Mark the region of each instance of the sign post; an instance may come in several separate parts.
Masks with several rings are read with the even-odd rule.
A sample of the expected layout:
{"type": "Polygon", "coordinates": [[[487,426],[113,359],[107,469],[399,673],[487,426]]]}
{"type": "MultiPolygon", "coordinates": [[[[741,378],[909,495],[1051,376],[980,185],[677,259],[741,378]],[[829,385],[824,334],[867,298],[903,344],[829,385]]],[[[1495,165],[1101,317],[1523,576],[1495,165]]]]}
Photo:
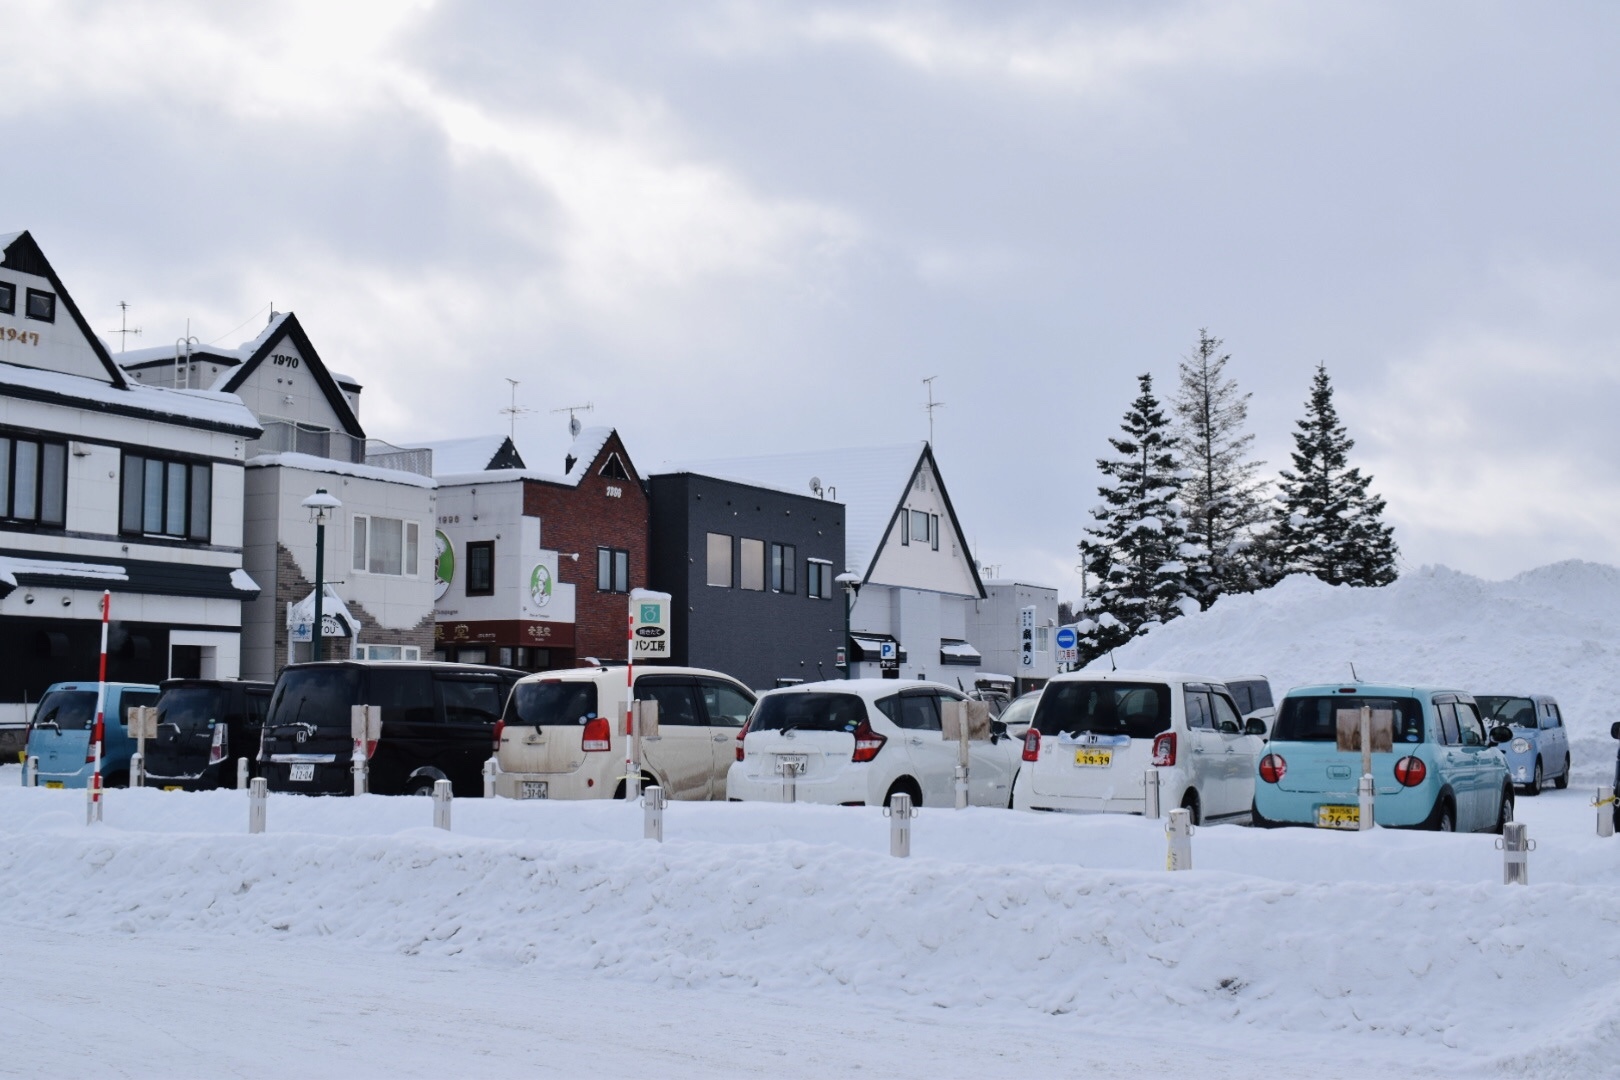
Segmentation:
{"type": "Polygon", "coordinates": [[[671,640],[669,619],[671,594],[636,588],[629,595],[629,611],[627,641],[627,673],[625,710],[626,754],[626,801],[637,801],[640,797],[640,734],[634,716],[634,666],[637,660],[669,659],[671,640]]]}
{"type": "Polygon", "coordinates": [[[1061,664],[1070,665],[1078,663],[1078,634],[1075,627],[1071,625],[1066,625],[1058,628],[1055,635],[1055,643],[1058,653],[1057,662],[1061,664]]]}

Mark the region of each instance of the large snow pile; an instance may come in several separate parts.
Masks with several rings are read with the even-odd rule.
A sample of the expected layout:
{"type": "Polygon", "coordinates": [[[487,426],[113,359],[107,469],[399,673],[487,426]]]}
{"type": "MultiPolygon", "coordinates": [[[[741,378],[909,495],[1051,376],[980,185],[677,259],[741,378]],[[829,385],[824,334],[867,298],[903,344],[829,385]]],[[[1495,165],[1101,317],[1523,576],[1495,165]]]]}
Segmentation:
{"type": "MultiPolygon", "coordinates": [[[[1224,677],[1246,674],[1268,675],[1278,695],[1291,686],[1349,679],[1352,666],[1364,681],[1456,687],[1474,693],[1550,693],[1557,698],[1570,731],[1574,776],[1584,783],[1597,783],[1613,777],[1616,748],[1608,727],[1620,714],[1613,705],[1620,686],[1620,568],[1572,560],[1539,568],[1506,581],[1491,582],[1442,567],[1424,567],[1383,588],[1334,587],[1307,576],[1295,576],[1262,593],[1222,597],[1208,611],[1171,622],[1114,651],[1118,667],[1171,669],[1224,677]]],[[[1108,668],[1105,657],[1091,667],[1108,668]]]]}

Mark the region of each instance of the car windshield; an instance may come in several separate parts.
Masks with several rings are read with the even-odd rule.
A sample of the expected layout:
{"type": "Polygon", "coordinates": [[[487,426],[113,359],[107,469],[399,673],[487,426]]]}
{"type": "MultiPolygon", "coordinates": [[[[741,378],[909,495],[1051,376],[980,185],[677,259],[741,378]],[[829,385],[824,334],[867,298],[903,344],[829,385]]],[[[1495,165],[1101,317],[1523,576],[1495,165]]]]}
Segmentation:
{"type": "Polygon", "coordinates": [[[1001,722],[1009,727],[1022,726],[1028,725],[1031,721],[1040,698],[1040,693],[1036,692],[1022,696],[1009,705],[999,718],[1001,722]]]}
{"type": "Polygon", "coordinates": [[[861,698],[852,694],[820,692],[791,692],[778,694],[767,694],[760,698],[749,726],[749,731],[790,731],[853,732],[866,717],[865,704],[861,698]]]}
{"type": "Polygon", "coordinates": [[[277,684],[269,712],[268,723],[273,727],[302,723],[331,728],[340,728],[345,734],[350,730],[352,706],[359,703],[359,670],[346,666],[286,669],[277,684]]]}
{"type": "Polygon", "coordinates": [[[172,724],[180,734],[190,734],[207,731],[215,720],[223,719],[225,693],[219,688],[197,686],[176,688],[165,691],[158,702],[158,725],[172,724]]]}
{"type": "Polygon", "coordinates": [[[1505,724],[1517,727],[1533,728],[1537,726],[1535,704],[1529,697],[1499,696],[1480,696],[1475,699],[1488,726],[1505,724]]]}
{"type": "Polygon", "coordinates": [[[37,706],[33,722],[37,726],[52,722],[59,730],[85,730],[93,724],[97,695],[93,691],[55,691],[45,695],[37,706]]]}
{"type": "Polygon", "coordinates": [[[598,715],[598,696],[595,681],[547,679],[518,683],[514,689],[507,708],[507,723],[524,726],[579,726],[598,715]]]}
{"type": "Polygon", "coordinates": [[[1284,699],[1272,735],[1273,742],[1338,742],[1338,714],[1343,711],[1359,714],[1364,704],[1376,712],[1394,712],[1393,742],[1423,742],[1422,707],[1414,698],[1385,698],[1342,695],[1323,696],[1291,696],[1284,699]]]}
{"type": "Polygon", "coordinates": [[[1090,733],[1128,736],[1132,738],[1151,738],[1168,730],[1171,723],[1171,698],[1169,686],[1163,684],[1107,681],[1103,682],[1056,682],[1048,686],[1038,703],[1033,726],[1043,735],[1090,733]]]}

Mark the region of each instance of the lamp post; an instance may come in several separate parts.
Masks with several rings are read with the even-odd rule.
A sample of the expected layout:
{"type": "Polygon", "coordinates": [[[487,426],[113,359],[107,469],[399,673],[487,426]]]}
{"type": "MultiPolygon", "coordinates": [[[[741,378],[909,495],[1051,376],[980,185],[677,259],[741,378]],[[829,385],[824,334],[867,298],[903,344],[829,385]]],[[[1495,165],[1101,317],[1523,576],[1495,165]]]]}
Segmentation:
{"type": "Polygon", "coordinates": [[[851,633],[851,617],[852,607],[861,585],[860,575],[846,571],[835,578],[836,582],[845,589],[846,595],[844,630],[845,663],[844,676],[846,680],[853,678],[853,645],[851,633]]]}
{"type": "Polygon", "coordinates": [[[322,632],[324,587],[324,535],[326,520],[343,504],[322,487],[300,503],[310,512],[310,519],[316,526],[316,549],[314,607],[312,629],[312,659],[317,662],[323,659],[323,636],[322,632]]]}

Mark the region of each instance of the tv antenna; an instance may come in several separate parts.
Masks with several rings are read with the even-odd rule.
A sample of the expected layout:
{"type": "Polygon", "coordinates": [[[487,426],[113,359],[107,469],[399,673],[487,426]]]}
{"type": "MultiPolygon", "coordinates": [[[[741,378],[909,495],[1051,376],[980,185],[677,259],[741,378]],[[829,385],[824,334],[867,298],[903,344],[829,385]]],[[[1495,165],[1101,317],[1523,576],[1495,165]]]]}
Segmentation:
{"type": "Polygon", "coordinates": [[[499,409],[498,412],[509,417],[509,438],[515,441],[515,424],[517,417],[536,411],[528,408],[521,407],[516,404],[516,391],[520,381],[509,378],[504,379],[510,384],[511,394],[511,403],[506,407],[499,409]]]}
{"type": "Polygon", "coordinates": [[[127,336],[131,334],[138,335],[142,332],[140,328],[127,328],[127,310],[130,305],[124,301],[119,301],[118,305],[121,310],[121,325],[119,330],[107,333],[120,335],[120,353],[126,350],[127,343],[127,336]]]}
{"type": "Polygon", "coordinates": [[[586,404],[559,408],[550,411],[554,414],[566,412],[570,415],[568,427],[571,435],[577,438],[581,430],[581,425],[575,413],[585,411],[592,411],[594,407],[590,402],[586,404]]]}
{"type": "Polygon", "coordinates": [[[924,407],[928,415],[929,433],[929,442],[931,446],[934,439],[934,413],[936,409],[943,407],[945,403],[933,400],[932,384],[938,375],[927,377],[922,380],[927,388],[928,400],[924,407]]]}

